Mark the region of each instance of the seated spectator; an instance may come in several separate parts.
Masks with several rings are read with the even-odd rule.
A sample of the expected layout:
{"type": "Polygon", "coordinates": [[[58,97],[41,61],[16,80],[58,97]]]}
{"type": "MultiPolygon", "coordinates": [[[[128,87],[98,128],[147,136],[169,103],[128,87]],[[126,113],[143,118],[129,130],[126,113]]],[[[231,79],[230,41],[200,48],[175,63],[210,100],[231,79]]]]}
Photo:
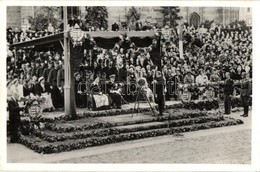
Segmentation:
{"type": "Polygon", "coordinates": [[[36,96],[37,95],[45,98],[45,101],[43,106],[43,110],[53,111],[54,109],[53,102],[51,98],[52,87],[47,83],[45,81],[44,77],[40,77],[38,80],[38,84],[36,85],[35,92],[36,96]]]}
{"type": "Polygon", "coordinates": [[[207,74],[206,76],[203,70],[204,69],[200,69],[199,72],[199,74],[196,78],[196,84],[201,85],[207,84],[208,83],[208,79],[207,74]]]}
{"type": "Polygon", "coordinates": [[[194,76],[191,71],[192,70],[187,70],[186,74],[184,78],[184,84],[190,84],[194,83],[194,76]]]}

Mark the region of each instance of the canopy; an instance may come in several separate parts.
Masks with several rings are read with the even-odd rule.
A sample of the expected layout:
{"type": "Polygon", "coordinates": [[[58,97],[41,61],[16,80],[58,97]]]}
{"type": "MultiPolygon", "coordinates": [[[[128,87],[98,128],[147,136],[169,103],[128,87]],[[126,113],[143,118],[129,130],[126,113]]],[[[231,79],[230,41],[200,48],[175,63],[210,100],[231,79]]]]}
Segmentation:
{"type": "Polygon", "coordinates": [[[64,35],[63,31],[62,33],[55,34],[42,37],[27,41],[16,43],[10,45],[11,47],[22,48],[34,46],[38,45],[49,44],[56,42],[60,40],[63,40],[64,36],[63,33],[64,35]]]}
{"type": "MultiPolygon", "coordinates": [[[[119,31],[115,32],[111,31],[98,31],[96,32],[85,32],[85,33],[90,35],[96,41],[98,46],[103,47],[109,47],[109,48],[116,43],[119,39],[118,40],[119,35],[121,35],[129,37],[136,45],[137,46],[147,46],[147,44],[151,44],[151,37],[154,37],[155,33],[155,31],[119,31]]],[[[61,32],[61,33],[50,35],[44,37],[38,38],[31,40],[18,43],[13,43],[15,44],[10,45],[11,47],[22,48],[34,46],[39,45],[50,44],[59,41],[63,41],[64,37],[64,32],[61,32]]]]}

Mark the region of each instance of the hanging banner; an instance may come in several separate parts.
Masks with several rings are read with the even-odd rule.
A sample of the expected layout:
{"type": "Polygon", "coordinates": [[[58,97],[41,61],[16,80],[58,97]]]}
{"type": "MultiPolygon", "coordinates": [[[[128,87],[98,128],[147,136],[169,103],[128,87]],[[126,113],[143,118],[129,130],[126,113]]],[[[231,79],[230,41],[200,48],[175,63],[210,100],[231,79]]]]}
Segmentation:
{"type": "Polygon", "coordinates": [[[74,46],[71,42],[70,47],[70,62],[73,69],[74,67],[74,69],[79,67],[83,59],[84,55],[84,47],[82,45],[78,45],[74,46]]]}

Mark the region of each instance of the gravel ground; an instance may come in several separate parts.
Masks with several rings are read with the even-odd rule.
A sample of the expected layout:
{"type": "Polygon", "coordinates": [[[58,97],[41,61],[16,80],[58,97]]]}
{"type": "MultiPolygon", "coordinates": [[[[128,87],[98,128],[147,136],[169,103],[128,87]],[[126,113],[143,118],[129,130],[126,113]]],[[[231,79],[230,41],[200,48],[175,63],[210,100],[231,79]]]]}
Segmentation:
{"type": "Polygon", "coordinates": [[[194,163],[198,164],[202,163],[207,164],[207,163],[216,164],[250,164],[251,158],[251,130],[244,130],[240,131],[236,131],[224,134],[220,134],[205,136],[194,138],[182,138],[182,136],[177,136],[179,138],[169,142],[157,144],[124,150],[115,151],[107,153],[89,156],[58,161],[60,163],[190,163],[194,163]]]}

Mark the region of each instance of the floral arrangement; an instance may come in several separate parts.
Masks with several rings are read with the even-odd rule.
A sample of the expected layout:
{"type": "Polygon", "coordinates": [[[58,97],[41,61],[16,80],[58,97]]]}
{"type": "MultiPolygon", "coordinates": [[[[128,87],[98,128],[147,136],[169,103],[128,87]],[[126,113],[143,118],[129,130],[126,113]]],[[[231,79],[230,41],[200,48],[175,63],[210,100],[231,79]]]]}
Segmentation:
{"type": "Polygon", "coordinates": [[[29,107],[31,107],[33,104],[38,103],[36,104],[41,104],[45,102],[45,98],[44,97],[34,96],[26,96],[28,97],[23,97],[19,100],[25,102],[26,102],[26,106],[29,107]]]}
{"type": "Polygon", "coordinates": [[[21,117],[21,125],[20,129],[22,134],[26,135],[30,135],[31,134],[37,129],[45,128],[44,127],[44,123],[41,121],[43,120],[41,114],[42,116],[42,109],[40,105],[45,102],[45,98],[44,97],[34,96],[26,96],[28,97],[24,97],[19,101],[23,101],[27,103],[26,104],[25,108],[28,113],[21,117]]]}

